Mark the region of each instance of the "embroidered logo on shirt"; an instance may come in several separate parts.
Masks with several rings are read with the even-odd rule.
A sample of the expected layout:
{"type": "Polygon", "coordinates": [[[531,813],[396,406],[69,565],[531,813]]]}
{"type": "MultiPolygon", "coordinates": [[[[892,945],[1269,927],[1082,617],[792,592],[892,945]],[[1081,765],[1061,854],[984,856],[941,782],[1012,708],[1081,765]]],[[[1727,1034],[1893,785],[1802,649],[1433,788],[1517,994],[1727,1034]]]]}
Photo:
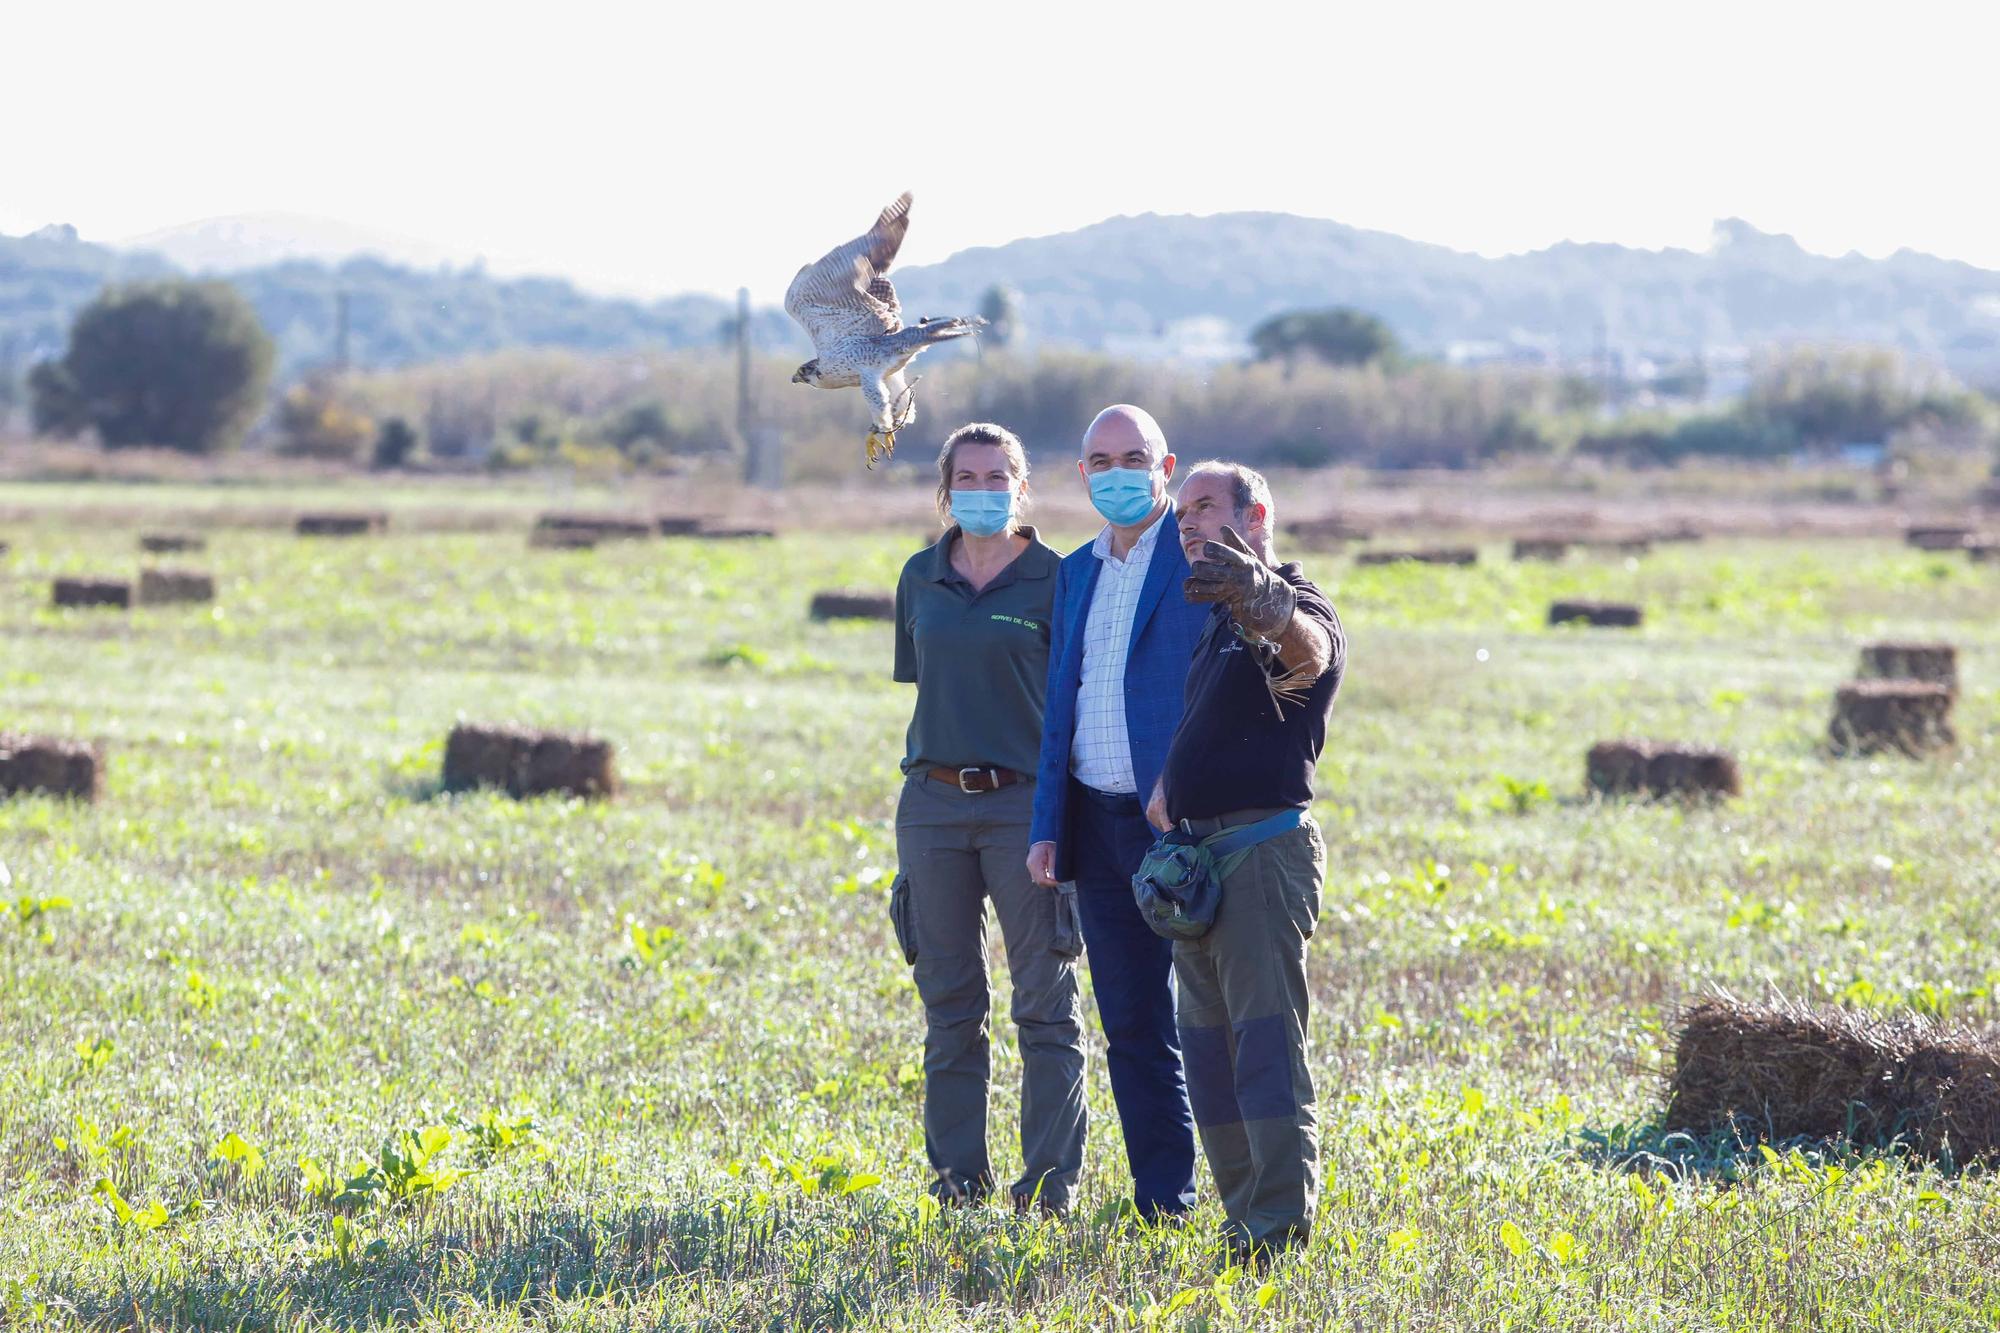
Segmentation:
{"type": "Polygon", "coordinates": [[[1038,631],[1043,627],[1039,621],[1001,613],[994,613],[990,615],[990,620],[1017,625],[1032,631],[1038,631]]]}

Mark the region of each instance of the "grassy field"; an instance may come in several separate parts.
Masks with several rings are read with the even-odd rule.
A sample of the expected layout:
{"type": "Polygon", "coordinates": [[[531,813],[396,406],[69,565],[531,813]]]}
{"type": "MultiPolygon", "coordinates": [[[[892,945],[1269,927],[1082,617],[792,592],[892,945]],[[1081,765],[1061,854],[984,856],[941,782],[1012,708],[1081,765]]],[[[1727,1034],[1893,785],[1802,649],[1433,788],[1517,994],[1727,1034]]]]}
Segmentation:
{"type": "MultiPolygon", "coordinates": [[[[528,552],[519,529],[331,541],[219,526],[203,562],[220,576],[216,607],[58,613],[45,605],[52,575],[136,568],[135,530],[192,501],[183,491],[1,486],[0,727],[102,739],[110,765],[99,803],[0,802],[0,1326],[570,1328],[1972,1329],[2000,1325],[2000,1183],[1886,1156],[1668,1140],[1655,1128],[1672,1006],[1709,988],[2000,1019],[2000,570],[1874,543],[1713,542],[1544,566],[1357,569],[1339,557],[1307,557],[1349,624],[1352,665],[1320,776],[1330,875],[1310,963],[1325,1180],[1315,1242],[1265,1276],[1223,1269],[1212,1199],[1185,1234],[1136,1233],[1118,1213],[1124,1160],[1097,1044],[1088,1077],[1092,1130],[1078,1214],[1065,1224],[928,1208],[918,1120],[921,1009],[884,917],[906,689],[888,682],[888,628],[808,622],[813,588],[889,584],[912,544],[899,533],[708,545],[677,539],[576,553],[528,552]],[[1831,761],[1820,750],[1834,690],[1871,637],[1948,637],[1965,650],[1956,755],[1931,761],[1831,761]],[[437,793],[443,736],[458,717],[586,727],[617,740],[627,791],[605,805],[437,793]],[[1621,733],[1722,743],[1743,759],[1747,795],[1717,809],[1583,800],[1583,748],[1621,733]],[[1650,617],[1640,632],[1546,630],[1542,612],[1560,595],[1634,596],[1650,617]]],[[[1004,1021],[996,1035],[996,1167],[1012,1161],[1018,1065],[1004,1021]]]]}

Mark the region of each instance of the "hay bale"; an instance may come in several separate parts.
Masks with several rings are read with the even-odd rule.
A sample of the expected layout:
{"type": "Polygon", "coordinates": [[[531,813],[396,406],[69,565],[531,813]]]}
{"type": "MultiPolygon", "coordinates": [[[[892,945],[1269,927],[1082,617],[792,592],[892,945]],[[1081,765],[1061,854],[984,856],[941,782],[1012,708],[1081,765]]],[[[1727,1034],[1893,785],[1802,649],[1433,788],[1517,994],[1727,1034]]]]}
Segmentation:
{"type": "Polygon", "coordinates": [[[94,578],[71,577],[55,579],[52,586],[52,604],[57,607],[102,607],[129,608],[133,603],[133,586],[129,581],[94,578]]]}
{"type": "Polygon", "coordinates": [[[1867,755],[1892,750],[1914,756],[1956,744],[1949,716],[1954,695],[1943,685],[1919,680],[1860,680],[1839,686],[1834,716],[1829,729],[1829,741],[1836,754],[1867,755]]]}
{"type": "Polygon", "coordinates": [[[1905,543],[1915,549],[1926,551],[1947,551],[1964,549],[1975,537],[1973,530],[1964,526],[1946,525],[1931,525],[1927,526],[1910,526],[1905,529],[1905,543]]]}
{"type": "Polygon", "coordinates": [[[454,726],[448,736],[443,765],[443,787],[450,792],[489,786],[512,790],[518,784],[535,739],[535,733],[520,727],[460,723],[454,726]]]}
{"type": "Polygon", "coordinates": [[[589,532],[564,529],[544,529],[538,528],[530,533],[529,544],[530,548],[566,550],[594,550],[601,540],[599,535],[589,532]]]}
{"type": "Polygon", "coordinates": [[[378,534],[387,530],[389,520],[386,512],[323,512],[300,514],[295,521],[295,533],[299,536],[347,537],[378,534]]]}
{"type": "Polygon", "coordinates": [[[1548,613],[1548,624],[1552,626],[1575,623],[1598,627],[1639,627],[1643,622],[1643,610],[1635,604],[1584,600],[1560,600],[1552,603],[1548,613]]]}
{"type": "Polygon", "coordinates": [[[1702,530],[1689,521],[1684,520],[1668,527],[1654,530],[1650,535],[1651,540],[1663,543],[1692,543],[1704,540],[1705,535],[1702,530]]]}
{"type": "Polygon", "coordinates": [[[690,536],[699,533],[704,522],[699,516],[681,515],[662,515],[656,519],[657,532],[662,536],[690,536]]]}
{"type": "Polygon", "coordinates": [[[710,540],[750,540],[774,538],[776,534],[773,529],[751,526],[712,525],[703,524],[698,535],[710,540]]]}
{"type": "Polygon", "coordinates": [[[139,543],[142,551],[153,554],[171,554],[201,552],[206,550],[206,539],[199,536],[169,533],[147,533],[140,536],[139,543]]]}
{"type": "Polygon", "coordinates": [[[1965,1027],[1947,1027],[1913,1015],[1885,1017],[1782,1001],[1754,1006],[1725,996],[1698,1001],[1680,1015],[1664,1123],[1668,1132],[1732,1133],[1746,1139],[1842,1141],[1873,1146],[1900,1140],[1924,1155],[1966,1164],[2000,1157],[2000,1040],[1965,1027]]]}
{"type": "Polygon", "coordinates": [[[1556,536],[1531,536],[1516,538],[1512,544],[1512,558],[1516,561],[1559,561],[1565,559],[1569,553],[1572,543],[1570,539],[1556,536]]]}
{"type": "Polygon", "coordinates": [[[559,792],[588,797],[609,796],[617,790],[611,743],[580,734],[539,731],[517,726],[460,723],[448,735],[444,761],[443,785],[447,791],[461,791],[481,787],[498,787],[516,798],[559,792]]]}
{"type": "Polygon", "coordinates": [[[1586,786],[1601,795],[1645,795],[1655,797],[1732,797],[1742,794],[1741,772],[1734,757],[1724,751],[1637,740],[1620,740],[1595,743],[1586,754],[1586,786]]]}
{"type": "Polygon", "coordinates": [[[559,533],[587,535],[601,540],[650,538],[656,532],[655,521],[618,515],[579,513],[548,512],[538,516],[535,526],[536,533],[559,533]]]}
{"type": "Polygon", "coordinates": [[[0,796],[40,792],[87,801],[95,800],[101,789],[102,755],[95,745],[54,738],[0,734],[0,796]]]}
{"type": "Polygon", "coordinates": [[[1415,563],[1439,565],[1468,566],[1476,564],[1478,559],[1477,549],[1469,547],[1385,549],[1360,552],[1356,558],[1356,563],[1365,567],[1403,563],[1415,563]]]}
{"type": "Polygon", "coordinates": [[[853,619],[889,621],[894,619],[894,594],[882,594],[851,590],[833,590],[817,593],[812,597],[809,608],[810,617],[815,620],[853,619]]]}
{"type": "Polygon", "coordinates": [[[1956,695],[1958,682],[1956,647],[1947,643],[1916,643],[1881,642],[1863,646],[1858,677],[1864,679],[1914,680],[1942,685],[1956,695]]]}
{"type": "Polygon", "coordinates": [[[516,787],[509,790],[517,798],[556,793],[592,798],[609,797],[617,791],[613,747],[610,742],[579,734],[548,732],[537,734],[516,787]]]}
{"type": "Polygon", "coordinates": [[[141,570],[137,593],[139,605],[156,605],[212,602],[216,596],[213,576],[204,572],[181,569],[154,568],[141,570]]]}
{"type": "Polygon", "coordinates": [[[1587,538],[1579,543],[1586,549],[1594,552],[1633,556],[1650,554],[1652,547],[1652,538],[1642,535],[1625,534],[1587,538]]]}
{"type": "MultiPolygon", "coordinates": [[[[2000,563],[2000,541],[1982,539],[1970,543],[1966,548],[1970,560],[1975,563],[2000,563]]],[[[0,554],[4,554],[4,544],[0,544],[0,554]]]]}
{"type": "Polygon", "coordinates": [[[1334,551],[1351,542],[1369,541],[1372,534],[1367,530],[1358,527],[1337,516],[1325,516],[1291,523],[1283,527],[1281,535],[1285,543],[1309,551],[1334,551]]]}

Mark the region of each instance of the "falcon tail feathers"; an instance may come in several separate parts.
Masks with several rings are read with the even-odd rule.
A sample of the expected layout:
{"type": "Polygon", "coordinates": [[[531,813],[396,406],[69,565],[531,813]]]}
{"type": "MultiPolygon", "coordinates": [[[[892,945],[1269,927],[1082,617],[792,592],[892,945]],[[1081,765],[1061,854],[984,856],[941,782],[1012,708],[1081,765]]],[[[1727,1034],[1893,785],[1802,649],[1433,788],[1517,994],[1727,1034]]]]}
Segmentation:
{"type": "Polygon", "coordinates": [[[920,347],[975,334],[988,322],[979,317],[955,317],[948,319],[930,318],[901,330],[901,336],[920,347]]]}

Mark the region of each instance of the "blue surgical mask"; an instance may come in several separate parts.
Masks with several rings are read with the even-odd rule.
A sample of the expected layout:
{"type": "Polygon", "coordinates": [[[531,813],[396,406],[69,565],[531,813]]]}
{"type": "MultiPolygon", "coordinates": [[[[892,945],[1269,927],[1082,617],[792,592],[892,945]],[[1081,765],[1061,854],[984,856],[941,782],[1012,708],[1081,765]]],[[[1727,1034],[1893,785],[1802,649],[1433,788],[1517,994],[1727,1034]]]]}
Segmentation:
{"type": "Polygon", "coordinates": [[[990,537],[998,534],[1008,527],[1013,515],[1014,497],[1011,489],[1002,491],[953,489],[950,493],[950,513],[964,533],[981,537],[990,537]]]}
{"type": "Polygon", "coordinates": [[[1092,503],[1101,516],[1114,526],[1129,527],[1141,522],[1153,511],[1156,501],[1153,489],[1154,469],[1113,468],[1088,475],[1092,503]]]}

